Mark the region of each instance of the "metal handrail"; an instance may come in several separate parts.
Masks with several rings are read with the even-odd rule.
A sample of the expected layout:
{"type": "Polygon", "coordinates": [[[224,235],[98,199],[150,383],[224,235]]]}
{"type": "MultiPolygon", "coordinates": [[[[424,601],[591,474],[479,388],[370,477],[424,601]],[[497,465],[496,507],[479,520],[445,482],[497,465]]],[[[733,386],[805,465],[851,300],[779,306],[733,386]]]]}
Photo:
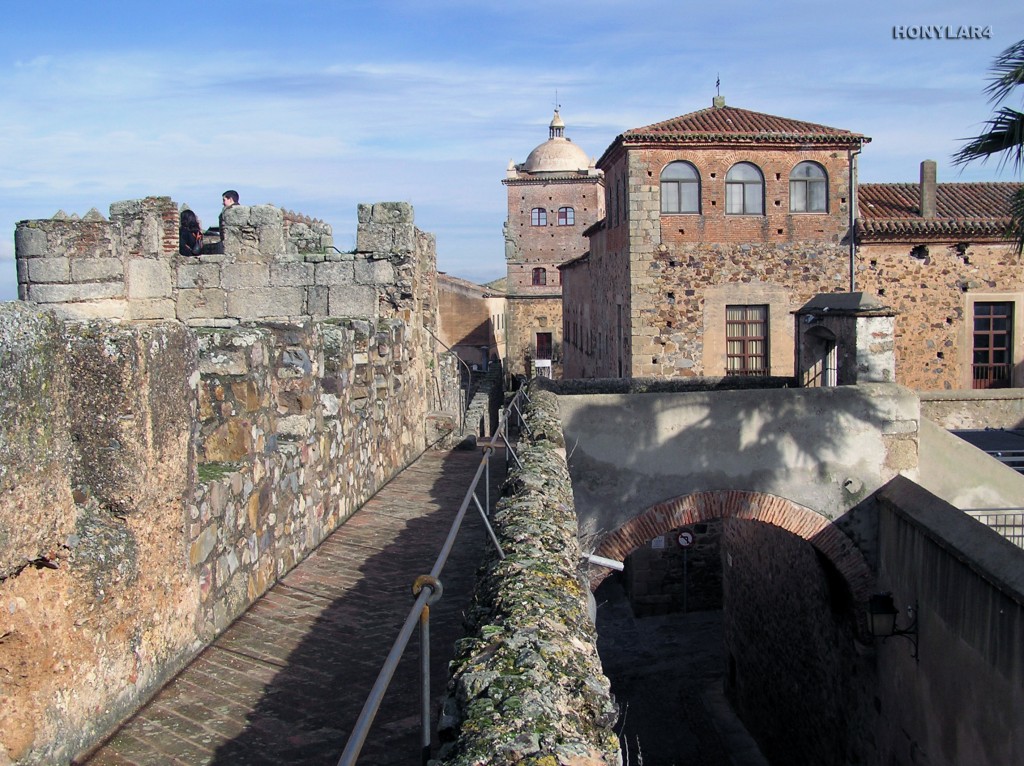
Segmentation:
{"type": "Polygon", "coordinates": [[[451,551],[471,500],[479,511],[500,559],[504,559],[504,553],[490,523],[485,508],[490,508],[490,457],[497,445],[499,436],[510,451],[506,432],[510,415],[514,411],[522,417],[518,409],[518,402],[521,396],[526,396],[524,385],[503,410],[497,429],[484,449],[484,454],[429,575],[417,577],[413,589],[416,599],[400,630],[354,725],[345,748],[338,761],[338,766],[351,766],[355,764],[399,662],[407,647],[417,621],[421,627],[421,750],[424,765],[429,759],[431,745],[429,669],[429,607],[440,598],[443,589],[439,577],[451,551]],[[483,507],[476,496],[476,487],[486,470],[485,504],[483,507]]]}

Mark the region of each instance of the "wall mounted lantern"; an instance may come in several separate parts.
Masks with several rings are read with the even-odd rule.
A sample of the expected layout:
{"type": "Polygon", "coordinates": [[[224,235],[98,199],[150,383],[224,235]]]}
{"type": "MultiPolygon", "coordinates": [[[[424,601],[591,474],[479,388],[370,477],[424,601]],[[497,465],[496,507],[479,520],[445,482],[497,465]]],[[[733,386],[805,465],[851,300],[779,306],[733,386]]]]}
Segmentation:
{"type": "Polygon", "coordinates": [[[904,629],[898,628],[896,623],[898,615],[891,593],[881,593],[872,595],[869,600],[868,609],[868,626],[870,635],[884,639],[893,636],[902,636],[910,640],[913,646],[912,656],[915,661],[919,659],[918,650],[917,603],[906,608],[911,623],[904,629]]]}

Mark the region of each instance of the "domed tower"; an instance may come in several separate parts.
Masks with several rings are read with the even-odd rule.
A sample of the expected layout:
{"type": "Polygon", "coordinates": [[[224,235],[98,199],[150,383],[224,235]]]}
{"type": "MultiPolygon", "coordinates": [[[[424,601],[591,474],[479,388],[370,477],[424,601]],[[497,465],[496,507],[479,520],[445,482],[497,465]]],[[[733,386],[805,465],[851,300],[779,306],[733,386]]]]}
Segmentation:
{"type": "Polygon", "coordinates": [[[509,163],[504,183],[508,193],[508,216],[504,227],[507,269],[506,289],[508,318],[506,333],[509,370],[512,374],[559,374],[562,338],[561,282],[558,265],[585,254],[588,244],[583,232],[604,216],[603,176],[585,152],[565,136],[565,125],[557,108],[550,123],[548,140],[537,146],[522,164],[509,163]]]}

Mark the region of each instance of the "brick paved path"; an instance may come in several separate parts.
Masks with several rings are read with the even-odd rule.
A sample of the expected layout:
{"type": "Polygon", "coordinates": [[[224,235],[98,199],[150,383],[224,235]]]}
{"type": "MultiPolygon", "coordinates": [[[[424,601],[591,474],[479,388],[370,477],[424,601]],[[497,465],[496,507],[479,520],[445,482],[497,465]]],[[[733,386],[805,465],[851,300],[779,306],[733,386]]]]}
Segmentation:
{"type": "MultiPolygon", "coordinates": [[[[412,602],[411,585],[416,576],[429,572],[480,461],[480,452],[427,453],[392,481],[271,590],[87,761],[92,766],[195,764],[335,764],[412,602]]],[[[462,635],[462,615],[469,602],[473,580],[488,538],[473,504],[442,577],[444,597],[431,608],[432,694],[436,701],[443,691],[454,641],[462,635]]],[[[419,726],[418,634],[413,637],[358,761],[368,766],[420,763],[419,726]]],[[[491,498],[494,502],[499,482],[492,471],[491,498]]]]}

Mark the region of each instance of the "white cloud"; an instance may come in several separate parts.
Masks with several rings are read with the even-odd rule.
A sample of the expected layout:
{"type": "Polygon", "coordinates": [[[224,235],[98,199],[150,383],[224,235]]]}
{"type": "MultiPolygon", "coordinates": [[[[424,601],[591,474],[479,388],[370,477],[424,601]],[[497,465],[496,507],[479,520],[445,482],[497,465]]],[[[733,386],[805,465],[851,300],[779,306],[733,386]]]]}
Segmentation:
{"type": "MultiPolygon", "coordinates": [[[[328,220],[342,248],[354,237],[356,203],[398,198],[415,204],[419,228],[436,233],[441,267],[459,275],[504,269],[501,224],[505,216],[504,170],[510,158],[520,162],[545,136],[557,93],[569,136],[594,158],[622,131],[709,106],[718,76],[728,104],[858,131],[874,138],[860,158],[863,180],[913,180],[925,155],[940,161],[941,178],[954,179],[945,164],[961,138],[975,132],[991,110],[982,93],[990,60],[1019,34],[1018,4],[1001,1],[973,10],[956,3],[861,4],[856,11],[804,0],[773,6],[746,0],[725,7],[652,0],[641,15],[619,0],[488,2],[292,3],[284,14],[279,3],[254,0],[245,11],[184,1],[176,10],[177,18],[196,18],[203,45],[198,51],[182,47],[181,24],[167,25],[158,6],[85,13],[78,5],[45,20],[33,4],[9,9],[10,60],[0,64],[0,296],[12,298],[14,221],[96,208],[105,213],[113,201],[160,193],[193,206],[204,220],[216,218],[221,190],[235,186],[247,202],[270,202],[328,220]],[[890,29],[901,22],[991,24],[997,37],[990,41],[894,41],[890,29]]],[[[995,166],[968,169],[975,178],[996,178],[995,166]]]]}

